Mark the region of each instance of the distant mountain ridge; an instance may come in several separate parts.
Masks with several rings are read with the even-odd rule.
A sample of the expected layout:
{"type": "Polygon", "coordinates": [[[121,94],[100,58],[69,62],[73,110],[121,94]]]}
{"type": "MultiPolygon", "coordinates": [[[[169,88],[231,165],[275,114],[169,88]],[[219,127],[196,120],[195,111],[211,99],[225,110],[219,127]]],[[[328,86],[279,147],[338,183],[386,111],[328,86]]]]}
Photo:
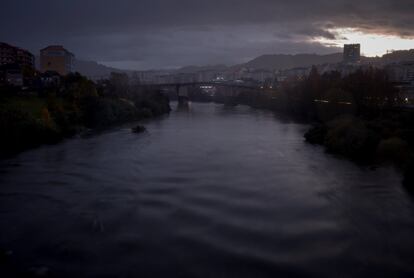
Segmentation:
{"type": "Polygon", "coordinates": [[[245,67],[258,69],[275,70],[279,70],[292,68],[303,67],[308,67],[314,65],[329,63],[337,63],[342,61],[343,57],[343,53],[335,53],[326,55],[310,54],[305,54],[289,55],[283,54],[263,55],[256,58],[244,64],[238,65],[238,67],[245,67]]]}
{"type": "Polygon", "coordinates": [[[211,70],[220,71],[227,70],[229,67],[225,65],[221,64],[219,64],[217,65],[196,66],[188,66],[182,67],[174,71],[177,73],[190,73],[204,71],[213,71],[211,70]]]}
{"type": "MultiPolygon", "coordinates": [[[[204,71],[217,71],[236,70],[244,67],[261,70],[279,70],[303,67],[309,67],[313,65],[318,65],[330,63],[338,63],[342,61],[343,57],[343,53],[333,53],[325,55],[313,54],[298,54],[294,55],[284,54],[269,54],[260,56],[245,63],[232,66],[228,66],[220,64],[216,65],[196,66],[187,66],[174,70],[160,70],[155,72],[163,72],[176,74],[185,73],[192,73],[204,71]]],[[[134,72],[133,70],[123,70],[103,65],[93,61],[76,60],[74,68],[78,72],[90,78],[95,79],[104,78],[109,76],[111,72],[122,72],[130,74],[134,72]]],[[[405,61],[414,61],[414,49],[397,51],[383,55],[382,57],[362,57],[363,61],[371,62],[390,63],[405,61]]],[[[39,59],[36,56],[37,68],[39,59]]]]}
{"type": "Polygon", "coordinates": [[[130,70],[123,70],[111,67],[106,66],[93,61],[77,60],[75,60],[74,66],[74,70],[90,78],[95,79],[103,78],[108,77],[111,73],[112,72],[123,73],[132,73],[132,71],[130,70]]]}
{"type": "Polygon", "coordinates": [[[394,52],[383,55],[381,59],[384,62],[392,63],[406,61],[414,61],[414,49],[409,49],[411,50],[394,51],[394,52]]]}

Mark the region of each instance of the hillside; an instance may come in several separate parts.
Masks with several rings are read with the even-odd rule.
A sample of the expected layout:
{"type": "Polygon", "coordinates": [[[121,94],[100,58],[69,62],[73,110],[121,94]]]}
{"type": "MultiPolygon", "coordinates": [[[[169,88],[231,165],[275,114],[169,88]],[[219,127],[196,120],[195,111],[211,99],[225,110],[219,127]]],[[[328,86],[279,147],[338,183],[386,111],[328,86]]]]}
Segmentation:
{"type": "Polygon", "coordinates": [[[75,63],[74,67],[75,71],[80,73],[92,79],[97,79],[107,77],[109,76],[111,72],[124,72],[128,73],[131,71],[117,69],[103,65],[93,61],[76,60],[75,63]]]}
{"type": "Polygon", "coordinates": [[[383,62],[388,63],[398,62],[405,61],[414,61],[414,49],[410,49],[412,50],[407,50],[395,51],[391,53],[383,55],[382,60],[383,62]]]}
{"type": "Polygon", "coordinates": [[[337,63],[341,61],[343,56],[342,53],[335,53],[333,54],[324,55],[310,54],[284,55],[285,54],[263,55],[258,57],[246,63],[238,66],[260,69],[276,70],[293,68],[300,67],[306,67],[319,64],[332,63],[337,63]]]}
{"type": "Polygon", "coordinates": [[[216,65],[198,66],[187,66],[180,68],[175,71],[177,73],[189,73],[205,71],[224,71],[229,68],[225,65],[219,64],[221,65],[216,65]]]}
{"type": "MultiPolygon", "coordinates": [[[[332,54],[323,55],[313,54],[299,54],[295,55],[277,54],[262,55],[246,63],[233,66],[219,65],[193,66],[189,66],[183,67],[174,71],[168,71],[171,73],[193,73],[203,71],[225,71],[229,69],[239,69],[244,67],[248,68],[270,70],[278,70],[295,68],[300,67],[308,67],[313,65],[317,65],[331,63],[338,63],[342,61],[343,57],[342,53],[334,53],[332,54]]],[[[109,76],[111,72],[124,72],[130,74],[134,71],[122,70],[106,66],[93,61],[77,60],[75,62],[75,71],[76,71],[92,79],[97,79],[107,77],[109,76]]],[[[387,54],[381,57],[362,57],[363,62],[378,63],[382,63],[386,64],[395,62],[408,61],[414,61],[414,49],[410,50],[396,51],[395,52],[387,54]]],[[[38,56],[36,61],[39,61],[38,56]]]]}

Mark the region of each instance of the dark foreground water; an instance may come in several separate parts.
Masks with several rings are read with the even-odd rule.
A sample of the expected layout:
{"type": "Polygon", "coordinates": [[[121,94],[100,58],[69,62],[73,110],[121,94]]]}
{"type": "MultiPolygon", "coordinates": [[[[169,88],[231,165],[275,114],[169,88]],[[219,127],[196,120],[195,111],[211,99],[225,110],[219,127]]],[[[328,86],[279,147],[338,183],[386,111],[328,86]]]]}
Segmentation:
{"type": "Polygon", "coordinates": [[[147,134],[132,134],[128,128],[119,128],[95,136],[70,140],[58,145],[44,147],[24,153],[13,159],[1,162],[0,187],[0,248],[7,253],[8,263],[23,270],[32,269],[60,277],[414,277],[414,200],[401,188],[399,175],[391,169],[366,169],[324,153],[322,149],[305,143],[302,136],[307,126],[282,121],[269,112],[256,111],[246,107],[227,108],[213,104],[193,104],[190,111],[173,111],[170,116],[147,123],[147,134]]]}

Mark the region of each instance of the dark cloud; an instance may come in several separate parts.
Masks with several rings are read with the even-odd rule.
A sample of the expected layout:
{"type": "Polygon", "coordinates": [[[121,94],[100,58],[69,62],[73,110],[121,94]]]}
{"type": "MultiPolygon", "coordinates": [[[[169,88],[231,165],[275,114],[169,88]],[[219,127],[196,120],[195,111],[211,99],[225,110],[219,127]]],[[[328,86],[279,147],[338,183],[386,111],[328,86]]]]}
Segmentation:
{"type": "Polygon", "coordinates": [[[311,42],[312,38],[321,37],[332,40],[338,35],[328,30],[334,28],[356,28],[365,32],[414,37],[414,0],[329,0],[184,0],[17,0],[2,0],[0,12],[0,39],[24,46],[36,52],[45,45],[55,43],[64,44],[80,57],[106,62],[118,66],[140,68],[172,67],[193,64],[237,63],[264,53],[329,52],[334,50],[311,42]]]}

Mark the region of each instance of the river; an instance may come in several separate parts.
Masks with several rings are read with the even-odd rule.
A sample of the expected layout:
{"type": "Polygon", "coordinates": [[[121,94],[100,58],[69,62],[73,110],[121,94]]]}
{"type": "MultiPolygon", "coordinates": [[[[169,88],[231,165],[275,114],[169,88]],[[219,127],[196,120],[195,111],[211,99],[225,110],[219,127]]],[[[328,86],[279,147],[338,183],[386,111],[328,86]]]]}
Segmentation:
{"type": "Polygon", "coordinates": [[[193,104],[187,109],[174,109],[169,116],[146,122],[148,133],[132,134],[128,125],[85,137],[72,139],[56,145],[41,147],[0,162],[0,249],[8,254],[10,263],[21,269],[43,268],[56,277],[414,277],[414,202],[401,185],[401,176],[391,168],[372,169],[326,154],[321,147],[309,145],[302,139],[307,126],[280,118],[268,111],[259,111],[245,106],[227,107],[217,104],[193,104]]]}

